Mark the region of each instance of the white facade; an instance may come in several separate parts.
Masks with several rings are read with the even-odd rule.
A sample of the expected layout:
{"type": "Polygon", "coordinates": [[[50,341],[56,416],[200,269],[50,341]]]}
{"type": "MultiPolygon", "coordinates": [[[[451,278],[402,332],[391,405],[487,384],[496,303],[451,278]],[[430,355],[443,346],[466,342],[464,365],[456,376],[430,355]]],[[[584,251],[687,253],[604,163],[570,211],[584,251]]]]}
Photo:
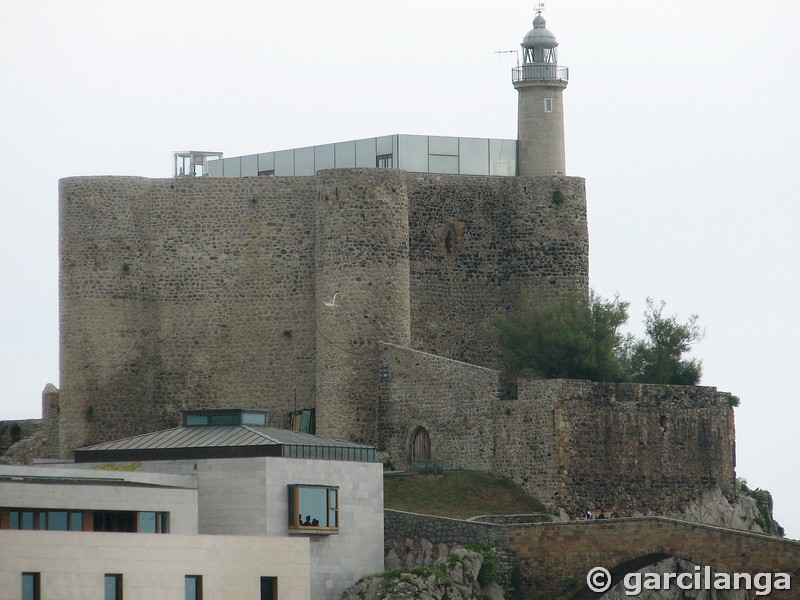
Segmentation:
{"type": "Polygon", "coordinates": [[[159,535],[147,534],[63,532],[55,531],[17,531],[1,530],[0,535],[0,598],[11,600],[21,598],[22,574],[38,574],[41,600],[104,600],[104,579],[107,574],[120,574],[124,600],[185,600],[185,576],[202,576],[202,597],[209,599],[260,599],[261,578],[277,578],[277,597],[283,600],[308,600],[310,596],[309,577],[309,541],[304,538],[279,538],[248,536],[159,535]]]}
{"type": "MultiPolygon", "coordinates": [[[[62,578],[80,588],[87,580],[102,587],[104,572],[123,574],[126,598],[178,598],[173,586],[183,587],[183,575],[203,574],[204,588],[210,595],[212,582],[226,578],[225,569],[208,557],[224,555],[215,549],[224,540],[231,553],[249,554],[260,559],[232,578],[242,580],[242,593],[205,596],[209,598],[260,599],[257,589],[244,586],[277,572],[279,599],[308,597],[318,600],[336,598],[362,576],[383,570],[383,480],[381,463],[277,457],[238,458],[66,464],[28,467],[0,466],[0,509],[5,509],[5,522],[1,522],[0,555],[14,553],[8,546],[20,540],[28,547],[48,546],[80,548],[74,553],[59,550],[47,551],[57,562],[0,563],[0,598],[19,598],[21,572],[41,572],[42,599],[48,598],[46,589],[60,589],[62,578]],[[152,511],[169,513],[169,534],[38,531],[9,531],[8,509],[152,511]],[[289,486],[300,484],[337,490],[337,520],[335,529],[289,527],[289,486]],[[301,590],[288,595],[282,577],[306,577],[306,597],[301,590]],[[173,543],[192,560],[171,565],[166,557],[173,543]],[[283,555],[294,557],[305,552],[298,560],[302,573],[284,569],[283,555]],[[146,573],[163,571],[157,581],[168,586],[156,595],[146,573]],[[101,556],[113,562],[95,569],[90,558],[101,556]],[[134,596],[138,589],[149,589],[149,595],[134,596]],[[3,593],[6,585],[13,593],[3,593]],[[266,555],[259,544],[270,550],[266,555]]],[[[102,598],[102,588],[94,595],[68,595],[59,598],[102,598]]],[[[290,588],[299,590],[303,587],[293,579],[290,588]]],[[[37,551],[31,550],[29,560],[35,558],[37,551]]]]}

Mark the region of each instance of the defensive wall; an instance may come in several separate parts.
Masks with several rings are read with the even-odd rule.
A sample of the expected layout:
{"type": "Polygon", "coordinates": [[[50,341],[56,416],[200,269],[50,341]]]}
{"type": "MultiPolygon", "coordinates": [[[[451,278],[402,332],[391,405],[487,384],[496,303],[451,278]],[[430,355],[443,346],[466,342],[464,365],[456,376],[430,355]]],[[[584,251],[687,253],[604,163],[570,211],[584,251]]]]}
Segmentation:
{"type": "Polygon", "coordinates": [[[643,517],[549,523],[500,525],[430,516],[391,510],[384,510],[384,536],[386,549],[414,546],[463,545],[483,541],[491,543],[499,553],[501,582],[508,588],[507,576],[515,566],[521,570],[525,584],[525,598],[539,600],[601,597],[586,587],[586,576],[592,568],[603,567],[609,570],[614,584],[622,581],[625,575],[670,557],[679,558],[717,573],[786,573],[790,575],[793,591],[775,590],[771,593],[780,598],[800,598],[797,586],[800,579],[800,542],[764,535],[660,517],[643,517]]]}
{"type": "Polygon", "coordinates": [[[588,239],[583,179],[565,177],[521,178],[416,174],[380,169],[336,169],[305,177],[147,179],[135,177],[75,177],[60,181],[60,339],[59,454],[66,455],[76,447],[177,425],[181,409],[247,406],[267,410],[272,423],[282,425],[288,410],[316,407],[319,433],[363,442],[376,440],[378,339],[482,365],[497,366],[498,358],[489,335],[495,314],[516,308],[528,294],[553,295],[568,290],[588,290],[588,239]],[[339,291],[335,307],[324,306],[339,291]]]}
{"type": "Polygon", "coordinates": [[[443,461],[446,469],[473,469],[506,475],[551,508],[563,508],[571,514],[584,512],[588,509],[617,507],[622,514],[681,512],[690,502],[698,500],[705,490],[717,488],[730,497],[735,493],[735,459],[733,413],[726,394],[710,387],[599,383],[571,380],[518,380],[516,398],[505,394],[500,372],[389,344],[382,344],[382,359],[389,367],[389,375],[381,381],[379,413],[379,445],[397,469],[411,468],[414,434],[422,427],[430,437],[431,458],[443,461]]]}

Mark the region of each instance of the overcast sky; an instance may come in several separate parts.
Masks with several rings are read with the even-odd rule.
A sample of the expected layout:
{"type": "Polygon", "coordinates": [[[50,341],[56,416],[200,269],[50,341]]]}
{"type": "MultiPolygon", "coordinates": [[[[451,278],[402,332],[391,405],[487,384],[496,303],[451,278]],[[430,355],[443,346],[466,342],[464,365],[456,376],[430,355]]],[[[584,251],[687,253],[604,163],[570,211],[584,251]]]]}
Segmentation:
{"type": "MultiPolygon", "coordinates": [[[[509,78],[515,55],[494,52],[517,49],[534,16],[533,3],[517,0],[287,1],[197,0],[0,0],[0,419],[40,417],[40,393],[48,381],[58,385],[58,178],[79,175],[171,176],[172,151],[188,149],[219,151],[231,156],[395,133],[515,138],[517,94],[509,78]]],[[[703,383],[742,397],[736,412],[738,475],[774,494],[776,516],[793,538],[800,538],[800,431],[798,270],[798,145],[800,138],[799,0],[695,0],[685,4],[631,0],[549,0],[544,15],[560,43],[559,62],[570,68],[570,83],[565,93],[567,174],[586,178],[589,210],[591,285],[599,294],[631,301],[631,327],[638,333],[646,297],[667,301],[667,311],[684,319],[696,312],[708,333],[693,353],[704,362],[703,383]]]]}

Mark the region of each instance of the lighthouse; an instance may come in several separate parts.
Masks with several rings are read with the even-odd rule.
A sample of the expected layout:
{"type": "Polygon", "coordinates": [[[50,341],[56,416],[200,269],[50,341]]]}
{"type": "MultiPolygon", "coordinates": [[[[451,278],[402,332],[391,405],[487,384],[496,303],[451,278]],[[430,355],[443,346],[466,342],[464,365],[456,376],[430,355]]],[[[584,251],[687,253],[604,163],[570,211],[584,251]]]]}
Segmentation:
{"type": "Polygon", "coordinates": [[[568,68],[558,65],[557,58],[558,43],[555,37],[546,27],[546,19],[541,15],[541,4],[533,21],[533,28],[525,36],[522,43],[523,64],[513,69],[512,78],[514,86],[518,91],[518,176],[548,176],[565,174],[564,118],[562,94],[568,83],[568,68]]]}

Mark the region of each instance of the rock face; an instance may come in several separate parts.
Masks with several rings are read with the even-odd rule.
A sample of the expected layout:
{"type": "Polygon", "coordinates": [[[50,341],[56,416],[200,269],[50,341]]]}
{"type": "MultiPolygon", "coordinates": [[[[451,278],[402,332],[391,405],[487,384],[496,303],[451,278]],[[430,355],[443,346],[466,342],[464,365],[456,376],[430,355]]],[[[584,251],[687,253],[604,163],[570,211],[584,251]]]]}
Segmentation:
{"type": "MultiPolygon", "coordinates": [[[[365,578],[344,592],[341,600],[440,600],[446,598],[450,600],[478,600],[484,598],[495,600],[502,600],[504,596],[502,589],[494,583],[483,586],[479,583],[478,578],[484,558],[480,553],[460,548],[432,559],[441,549],[428,543],[422,562],[432,562],[432,566],[399,566],[384,573],[365,578]]],[[[395,561],[400,562],[399,557],[392,551],[395,561]]]]}
{"type": "MultiPolygon", "coordinates": [[[[614,587],[602,596],[602,600],[621,600],[635,597],[641,600],[749,600],[754,597],[752,591],[743,590],[684,590],[676,585],[671,585],[669,589],[663,590],[655,590],[639,589],[640,586],[633,587],[630,591],[623,582],[614,587]],[[631,591],[635,591],[640,590],[634,595],[627,595],[631,591]]],[[[694,564],[674,558],[660,561],[657,565],[642,570],[638,572],[642,577],[641,582],[647,573],[657,573],[663,582],[665,573],[695,573],[694,564]]],[[[635,585],[635,580],[631,583],[635,585]]]]}
{"type": "Polygon", "coordinates": [[[783,529],[772,517],[772,498],[768,491],[760,490],[749,490],[744,482],[740,479],[739,492],[731,499],[727,498],[719,488],[714,488],[703,493],[698,500],[689,504],[683,512],[665,515],[674,518],[740,530],[778,535],[783,536],[783,529]]]}

